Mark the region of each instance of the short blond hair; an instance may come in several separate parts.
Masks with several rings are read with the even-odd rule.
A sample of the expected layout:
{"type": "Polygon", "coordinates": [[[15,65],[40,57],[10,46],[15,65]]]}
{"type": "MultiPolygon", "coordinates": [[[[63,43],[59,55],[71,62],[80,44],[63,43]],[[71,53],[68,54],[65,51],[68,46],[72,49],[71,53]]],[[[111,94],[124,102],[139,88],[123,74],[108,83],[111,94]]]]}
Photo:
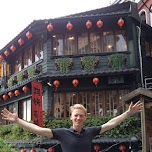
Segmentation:
{"type": "Polygon", "coordinates": [[[76,104],[70,107],[70,113],[71,115],[75,108],[76,109],[80,109],[84,111],[85,115],[87,115],[87,109],[81,104],[76,104]]]}

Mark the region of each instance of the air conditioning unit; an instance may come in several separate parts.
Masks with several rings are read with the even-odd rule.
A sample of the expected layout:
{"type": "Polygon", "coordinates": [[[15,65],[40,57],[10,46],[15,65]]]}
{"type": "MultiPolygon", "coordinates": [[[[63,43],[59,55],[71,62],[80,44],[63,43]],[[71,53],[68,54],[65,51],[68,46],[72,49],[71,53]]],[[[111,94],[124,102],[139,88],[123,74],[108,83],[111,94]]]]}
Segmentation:
{"type": "Polygon", "coordinates": [[[117,76],[119,75],[115,76],[109,76],[108,79],[108,84],[120,84],[124,83],[124,77],[122,76],[117,76]]]}

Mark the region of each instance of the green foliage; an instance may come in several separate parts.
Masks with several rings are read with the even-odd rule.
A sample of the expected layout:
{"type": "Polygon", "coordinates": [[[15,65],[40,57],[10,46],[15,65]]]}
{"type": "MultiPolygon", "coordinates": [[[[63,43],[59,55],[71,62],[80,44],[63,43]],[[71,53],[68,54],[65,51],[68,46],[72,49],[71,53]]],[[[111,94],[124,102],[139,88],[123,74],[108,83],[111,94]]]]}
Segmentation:
{"type": "Polygon", "coordinates": [[[108,62],[109,66],[116,70],[119,70],[123,68],[125,61],[125,57],[119,54],[112,54],[114,55],[110,55],[108,59],[108,62]]]}
{"type": "Polygon", "coordinates": [[[21,72],[17,74],[17,81],[19,85],[22,81],[23,75],[23,73],[22,72],[21,72]]]}
{"type": "Polygon", "coordinates": [[[32,66],[27,69],[28,74],[28,78],[29,78],[33,77],[35,73],[35,69],[34,66],[32,66]]]}
{"type": "Polygon", "coordinates": [[[6,141],[1,138],[0,139],[0,152],[17,152],[17,149],[14,149],[11,144],[7,144],[6,141]]]}
{"type": "MultiPolygon", "coordinates": [[[[135,135],[140,133],[141,132],[141,128],[140,119],[136,117],[129,117],[129,118],[125,120],[125,121],[115,128],[112,129],[106,132],[99,136],[117,137],[124,137],[135,136],[135,135]]],[[[41,138],[38,136],[29,132],[28,131],[23,129],[17,125],[8,125],[6,126],[1,126],[0,129],[0,138],[4,138],[3,139],[8,141],[21,140],[27,140],[29,139],[35,141],[41,138]]],[[[50,119],[52,120],[46,119],[49,117],[44,117],[44,123],[45,121],[44,127],[51,128],[70,128],[72,125],[72,123],[70,119],[69,118],[65,119],[50,119]]],[[[88,118],[87,118],[84,124],[84,127],[99,126],[105,123],[113,117],[90,117],[88,118]]]]}
{"type": "Polygon", "coordinates": [[[13,77],[12,77],[8,79],[8,84],[7,82],[9,88],[10,87],[13,85],[13,77]]]}
{"type": "Polygon", "coordinates": [[[97,66],[99,62],[99,57],[95,56],[86,56],[79,58],[81,59],[81,63],[83,68],[86,72],[90,72],[94,70],[97,66]]]}
{"type": "Polygon", "coordinates": [[[58,70],[60,70],[60,72],[64,74],[69,73],[70,70],[73,63],[73,59],[71,58],[66,57],[64,58],[60,58],[55,60],[55,64],[56,64],[58,70]]]}

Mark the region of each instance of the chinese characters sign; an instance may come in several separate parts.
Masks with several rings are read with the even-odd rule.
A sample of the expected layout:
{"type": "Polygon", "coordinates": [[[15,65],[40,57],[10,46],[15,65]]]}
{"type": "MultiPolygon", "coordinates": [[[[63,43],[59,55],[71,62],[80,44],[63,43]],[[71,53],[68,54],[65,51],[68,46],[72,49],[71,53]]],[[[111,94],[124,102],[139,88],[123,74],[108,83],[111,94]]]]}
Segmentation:
{"type": "Polygon", "coordinates": [[[32,117],[33,123],[40,126],[41,127],[43,127],[43,122],[42,107],[42,84],[40,82],[34,81],[32,83],[32,117]]]}

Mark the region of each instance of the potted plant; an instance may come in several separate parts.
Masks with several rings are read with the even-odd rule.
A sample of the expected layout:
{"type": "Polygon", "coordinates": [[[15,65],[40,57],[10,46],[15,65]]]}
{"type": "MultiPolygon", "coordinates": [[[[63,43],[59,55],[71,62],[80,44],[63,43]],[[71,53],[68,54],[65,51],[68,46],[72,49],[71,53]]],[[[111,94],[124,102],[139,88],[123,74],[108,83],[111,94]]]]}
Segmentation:
{"type": "Polygon", "coordinates": [[[17,82],[18,84],[22,82],[23,75],[21,71],[20,73],[17,74],[17,82]]]}
{"type": "Polygon", "coordinates": [[[108,65],[115,70],[119,70],[123,68],[124,67],[126,58],[122,55],[120,54],[112,54],[114,55],[110,55],[108,58],[108,65]]]}
{"type": "Polygon", "coordinates": [[[80,58],[81,61],[81,65],[84,70],[88,72],[92,71],[98,66],[99,62],[99,57],[97,56],[85,56],[80,58]]]}
{"type": "Polygon", "coordinates": [[[73,64],[73,59],[71,58],[66,57],[64,58],[55,59],[55,63],[57,70],[60,70],[60,72],[66,74],[67,72],[68,74],[73,64]]]}

